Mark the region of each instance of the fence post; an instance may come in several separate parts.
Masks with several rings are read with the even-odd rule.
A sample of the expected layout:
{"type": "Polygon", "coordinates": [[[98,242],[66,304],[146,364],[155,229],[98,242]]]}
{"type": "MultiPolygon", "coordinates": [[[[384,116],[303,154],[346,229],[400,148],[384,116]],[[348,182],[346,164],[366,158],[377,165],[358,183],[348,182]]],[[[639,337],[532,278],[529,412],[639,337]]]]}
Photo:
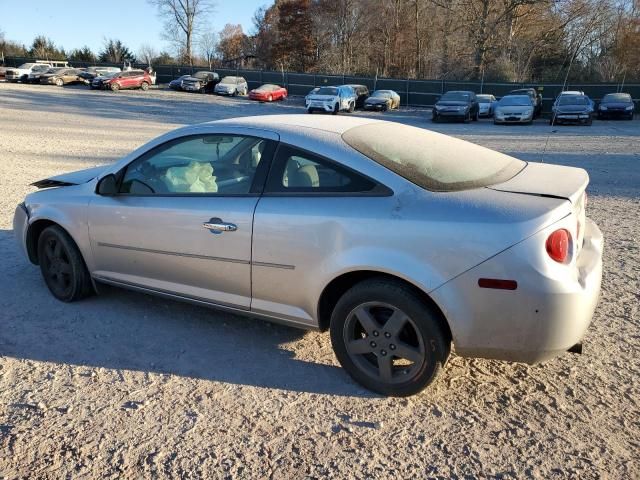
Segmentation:
{"type": "Polygon", "coordinates": [[[406,83],[406,105],[409,106],[410,106],[409,97],[409,79],[407,76],[406,83]]]}

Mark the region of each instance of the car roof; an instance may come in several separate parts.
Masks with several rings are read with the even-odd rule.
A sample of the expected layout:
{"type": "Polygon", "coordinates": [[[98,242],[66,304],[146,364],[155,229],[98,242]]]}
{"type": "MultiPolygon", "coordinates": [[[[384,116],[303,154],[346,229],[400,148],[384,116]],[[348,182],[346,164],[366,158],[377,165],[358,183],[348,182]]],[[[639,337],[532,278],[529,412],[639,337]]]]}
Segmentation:
{"type": "Polygon", "coordinates": [[[279,132],[284,132],[299,133],[300,127],[321,130],[341,135],[348,130],[355,127],[382,121],[360,117],[334,116],[311,116],[300,114],[291,114],[289,115],[274,115],[254,116],[220,120],[207,123],[214,124],[259,128],[279,132]]]}

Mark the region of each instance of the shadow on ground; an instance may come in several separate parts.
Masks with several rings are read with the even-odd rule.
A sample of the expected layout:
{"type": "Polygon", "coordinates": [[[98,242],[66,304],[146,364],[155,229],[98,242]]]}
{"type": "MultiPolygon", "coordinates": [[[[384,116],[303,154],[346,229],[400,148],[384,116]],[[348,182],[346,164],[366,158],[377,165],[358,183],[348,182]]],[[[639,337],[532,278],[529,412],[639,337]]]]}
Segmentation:
{"type": "Polygon", "coordinates": [[[0,230],[0,268],[4,273],[0,282],[0,355],[28,360],[169,374],[240,385],[247,385],[321,394],[369,397],[373,395],[354,384],[340,367],[296,359],[288,344],[303,339],[304,331],[257,320],[101,285],[101,294],[76,303],[64,304],[51,296],[40,276],[39,268],[28,263],[20,255],[11,230],[0,230]]]}

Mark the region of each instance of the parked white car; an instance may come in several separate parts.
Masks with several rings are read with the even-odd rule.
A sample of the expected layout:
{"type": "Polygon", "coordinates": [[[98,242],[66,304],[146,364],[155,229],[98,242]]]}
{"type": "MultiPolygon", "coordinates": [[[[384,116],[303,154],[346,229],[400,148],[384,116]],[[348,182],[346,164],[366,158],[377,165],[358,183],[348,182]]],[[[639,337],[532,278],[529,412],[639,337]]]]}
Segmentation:
{"type": "Polygon", "coordinates": [[[357,97],[355,90],[350,86],[344,85],[342,86],[333,86],[321,87],[317,92],[306,97],[306,107],[309,114],[315,111],[330,112],[335,115],[340,111],[354,112],[355,108],[357,97]]]}
{"type": "Polygon", "coordinates": [[[10,68],[6,70],[5,77],[7,81],[15,83],[20,81],[25,82],[29,77],[29,75],[39,73],[43,73],[53,67],[53,65],[49,63],[38,63],[34,62],[32,63],[27,63],[23,64],[16,68],[10,68]]]}
{"type": "Polygon", "coordinates": [[[477,97],[479,104],[479,117],[492,117],[494,114],[495,108],[497,104],[497,101],[494,95],[486,94],[478,94],[477,97]]]}

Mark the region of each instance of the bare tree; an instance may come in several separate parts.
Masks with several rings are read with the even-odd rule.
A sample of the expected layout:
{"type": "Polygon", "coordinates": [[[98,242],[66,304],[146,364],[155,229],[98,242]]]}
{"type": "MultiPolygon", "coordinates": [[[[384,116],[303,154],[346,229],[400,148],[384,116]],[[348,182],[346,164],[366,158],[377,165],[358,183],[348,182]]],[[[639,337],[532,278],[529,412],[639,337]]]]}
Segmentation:
{"type": "Polygon", "coordinates": [[[136,56],[138,61],[142,63],[146,63],[150,67],[154,59],[158,57],[158,51],[152,46],[148,44],[142,44],[139,48],[136,56]]]}
{"type": "Polygon", "coordinates": [[[175,44],[181,54],[188,63],[193,64],[193,46],[194,40],[201,26],[207,18],[213,13],[215,5],[214,0],[147,0],[158,9],[159,16],[165,20],[165,30],[164,37],[175,44]]]}
{"type": "Polygon", "coordinates": [[[210,71],[213,67],[213,62],[218,47],[217,34],[212,30],[208,29],[199,36],[198,43],[201,55],[204,57],[209,66],[210,71]]]}

